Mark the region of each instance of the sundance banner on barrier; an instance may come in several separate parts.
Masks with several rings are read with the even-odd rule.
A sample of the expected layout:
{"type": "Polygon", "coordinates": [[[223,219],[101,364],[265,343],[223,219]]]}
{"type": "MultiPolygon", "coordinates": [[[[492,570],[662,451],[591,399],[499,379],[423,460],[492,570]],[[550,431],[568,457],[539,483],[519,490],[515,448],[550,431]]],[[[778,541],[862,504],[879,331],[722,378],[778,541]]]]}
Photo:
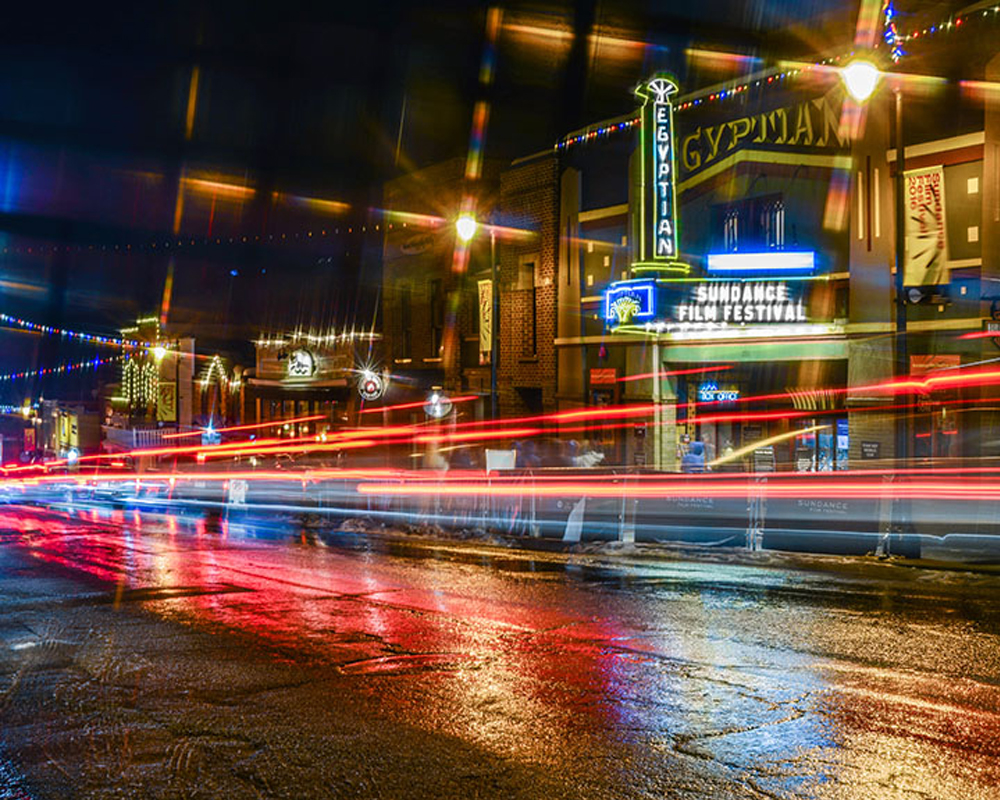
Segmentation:
{"type": "Polygon", "coordinates": [[[947,245],[945,221],[944,174],[943,167],[938,166],[930,168],[905,172],[905,239],[904,282],[905,286],[939,285],[947,283],[949,279],[947,267],[947,245]]]}

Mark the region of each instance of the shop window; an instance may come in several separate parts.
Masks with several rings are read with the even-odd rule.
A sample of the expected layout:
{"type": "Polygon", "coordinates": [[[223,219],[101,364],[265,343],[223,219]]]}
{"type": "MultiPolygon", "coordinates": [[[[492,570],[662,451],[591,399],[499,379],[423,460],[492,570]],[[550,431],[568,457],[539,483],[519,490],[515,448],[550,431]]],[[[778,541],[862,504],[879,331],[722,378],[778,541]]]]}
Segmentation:
{"type": "Polygon", "coordinates": [[[537,301],[536,278],[537,260],[536,256],[521,257],[518,270],[517,283],[515,287],[516,302],[520,308],[521,346],[521,357],[534,357],[537,352],[537,301]]]}
{"type": "Polygon", "coordinates": [[[399,337],[396,343],[396,351],[393,357],[400,358],[411,358],[412,332],[412,318],[411,291],[409,286],[403,285],[398,288],[399,337]]]}
{"type": "Polygon", "coordinates": [[[432,355],[436,357],[441,355],[443,347],[444,321],[444,297],[441,279],[433,279],[430,283],[430,309],[431,325],[432,355]]]}

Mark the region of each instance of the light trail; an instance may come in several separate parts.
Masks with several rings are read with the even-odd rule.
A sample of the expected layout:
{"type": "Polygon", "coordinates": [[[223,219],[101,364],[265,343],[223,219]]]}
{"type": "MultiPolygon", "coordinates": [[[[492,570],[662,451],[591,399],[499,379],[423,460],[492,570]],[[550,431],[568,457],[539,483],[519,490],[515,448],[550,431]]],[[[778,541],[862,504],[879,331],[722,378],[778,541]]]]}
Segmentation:
{"type": "MultiPolygon", "coordinates": [[[[259,423],[218,428],[213,428],[211,432],[220,433],[249,430],[315,421],[326,420],[327,416],[323,414],[313,415],[259,423]]],[[[210,429],[203,428],[194,431],[168,434],[163,435],[162,439],[174,439],[201,435],[210,429]]]]}
{"type": "MultiPolygon", "coordinates": [[[[363,414],[386,413],[394,411],[417,408],[421,408],[429,403],[427,400],[416,401],[388,406],[383,406],[372,408],[366,408],[359,410],[358,414],[363,414]]],[[[479,395],[466,395],[448,399],[454,404],[466,402],[478,399],[479,395]]]]}
{"type": "Polygon", "coordinates": [[[703,374],[707,372],[719,372],[733,369],[733,365],[719,365],[717,366],[709,366],[697,368],[677,370],[663,370],[659,372],[641,373],[617,378],[617,382],[627,382],[643,380],[659,377],[665,377],[698,374],[703,374]]]}

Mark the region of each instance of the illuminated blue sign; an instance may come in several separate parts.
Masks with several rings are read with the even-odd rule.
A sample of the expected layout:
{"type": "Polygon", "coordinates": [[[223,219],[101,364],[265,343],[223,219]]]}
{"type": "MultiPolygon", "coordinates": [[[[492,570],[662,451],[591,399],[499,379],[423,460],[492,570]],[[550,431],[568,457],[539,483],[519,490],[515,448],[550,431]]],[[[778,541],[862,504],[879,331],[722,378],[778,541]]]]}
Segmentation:
{"type": "Polygon", "coordinates": [[[647,281],[612,284],[605,292],[605,320],[610,324],[615,326],[629,324],[635,320],[652,318],[655,313],[655,283],[647,281]]]}
{"type": "Polygon", "coordinates": [[[708,382],[700,385],[698,389],[698,401],[705,403],[717,403],[734,402],[739,399],[740,394],[739,390],[734,388],[724,389],[720,389],[715,382],[708,382]]]}
{"type": "Polygon", "coordinates": [[[815,268],[815,253],[811,251],[769,251],[771,252],[709,254],[707,260],[708,273],[736,275],[747,275],[769,273],[789,274],[794,273],[811,273],[815,268]]]}

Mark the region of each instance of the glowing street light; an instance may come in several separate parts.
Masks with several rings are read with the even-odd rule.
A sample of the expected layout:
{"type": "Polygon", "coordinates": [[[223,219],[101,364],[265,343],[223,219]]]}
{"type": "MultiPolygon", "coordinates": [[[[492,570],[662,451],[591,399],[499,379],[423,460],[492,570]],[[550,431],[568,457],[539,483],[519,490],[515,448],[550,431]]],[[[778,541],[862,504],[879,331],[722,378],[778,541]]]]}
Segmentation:
{"type": "MultiPolygon", "coordinates": [[[[896,329],[894,370],[897,378],[903,378],[909,374],[908,346],[906,341],[908,325],[907,312],[904,294],[905,272],[905,144],[903,134],[903,95],[902,84],[898,82],[893,88],[895,99],[895,141],[896,161],[895,168],[895,325],[896,329]]],[[[852,61],[839,72],[848,92],[855,101],[861,104],[868,103],[884,74],[871,62],[861,57],[852,61]]],[[[910,423],[907,412],[896,416],[896,456],[905,466],[908,462],[910,446],[910,423]]]]}
{"type": "Polygon", "coordinates": [[[463,243],[467,243],[473,239],[478,227],[478,223],[475,218],[469,215],[462,215],[456,221],[455,226],[459,238],[463,243]]]}
{"type": "Polygon", "coordinates": [[[864,59],[856,59],[843,68],[840,74],[847,90],[854,100],[860,103],[867,102],[875,90],[882,76],[881,72],[874,64],[864,59]]]}
{"type": "Polygon", "coordinates": [[[168,350],[162,345],[158,344],[150,349],[150,352],[153,356],[156,362],[160,362],[165,356],[168,350]]]}
{"type": "MultiPolygon", "coordinates": [[[[499,303],[499,295],[497,283],[496,244],[496,228],[490,223],[490,254],[491,296],[490,341],[491,345],[490,356],[491,378],[491,419],[496,419],[498,415],[497,374],[497,366],[498,358],[496,334],[499,303]]],[[[464,244],[469,244],[476,234],[479,224],[475,218],[468,214],[462,214],[455,222],[456,233],[460,241],[464,244]]]]}

